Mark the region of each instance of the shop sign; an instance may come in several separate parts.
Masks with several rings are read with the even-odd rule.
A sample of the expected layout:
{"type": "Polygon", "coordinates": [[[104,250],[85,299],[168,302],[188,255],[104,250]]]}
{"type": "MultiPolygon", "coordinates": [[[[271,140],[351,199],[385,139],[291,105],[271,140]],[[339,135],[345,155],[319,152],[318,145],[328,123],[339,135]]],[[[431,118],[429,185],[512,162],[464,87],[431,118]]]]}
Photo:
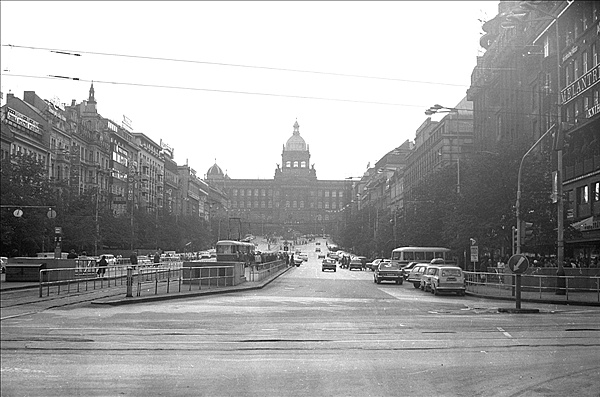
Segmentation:
{"type": "Polygon", "coordinates": [[[578,46],[576,45],[572,47],[567,53],[563,55],[562,60],[563,63],[569,58],[573,55],[578,51],[578,46]]]}
{"type": "Polygon", "coordinates": [[[18,112],[11,108],[7,108],[8,113],[7,114],[7,119],[19,125],[20,125],[29,130],[39,134],[40,133],[40,124],[34,120],[18,112]]]}
{"type": "Polygon", "coordinates": [[[588,72],[580,78],[575,81],[561,91],[561,100],[563,105],[571,101],[595,85],[600,79],[600,64],[595,66],[588,72]]]}
{"type": "Polygon", "coordinates": [[[600,113],[600,103],[590,108],[586,111],[586,117],[589,118],[593,117],[595,115],[600,113]]]}

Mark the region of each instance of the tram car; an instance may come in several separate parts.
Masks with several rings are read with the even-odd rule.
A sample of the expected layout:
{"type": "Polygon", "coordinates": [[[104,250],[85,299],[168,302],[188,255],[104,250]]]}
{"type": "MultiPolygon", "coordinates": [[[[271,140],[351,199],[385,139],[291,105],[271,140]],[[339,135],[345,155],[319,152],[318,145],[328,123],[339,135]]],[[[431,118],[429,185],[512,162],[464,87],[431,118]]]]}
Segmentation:
{"type": "Polygon", "coordinates": [[[216,243],[216,250],[217,262],[243,262],[250,263],[254,261],[255,250],[255,246],[253,243],[230,240],[221,240],[216,243]]]}

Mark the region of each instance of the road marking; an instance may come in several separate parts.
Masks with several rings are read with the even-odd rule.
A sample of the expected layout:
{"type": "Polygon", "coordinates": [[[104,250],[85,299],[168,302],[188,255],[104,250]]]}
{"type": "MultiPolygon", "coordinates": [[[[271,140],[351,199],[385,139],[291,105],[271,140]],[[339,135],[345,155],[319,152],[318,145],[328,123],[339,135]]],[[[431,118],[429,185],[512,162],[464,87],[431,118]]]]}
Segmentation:
{"type": "Polygon", "coordinates": [[[497,327],[497,330],[503,333],[506,337],[511,338],[512,338],[512,335],[507,332],[502,328],[501,327],[497,327]]]}

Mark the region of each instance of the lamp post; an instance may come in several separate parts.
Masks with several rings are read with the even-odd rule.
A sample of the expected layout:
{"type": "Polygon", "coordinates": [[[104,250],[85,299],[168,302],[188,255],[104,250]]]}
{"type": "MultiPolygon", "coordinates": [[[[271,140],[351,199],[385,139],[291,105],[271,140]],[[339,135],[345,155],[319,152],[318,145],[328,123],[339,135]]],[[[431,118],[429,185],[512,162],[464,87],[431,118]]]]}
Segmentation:
{"type": "Polygon", "coordinates": [[[457,115],[456,123],[456,135],[457,157],[457,186],[456,191],[460,196],[460,145],[459,141],[460,135],[460,128],[459,109],[455,108],[446,107],[438,104],[436,104],[431,107],[425,111],[425,114],[429,116],[439,113],[453,113],[457,115]]]}

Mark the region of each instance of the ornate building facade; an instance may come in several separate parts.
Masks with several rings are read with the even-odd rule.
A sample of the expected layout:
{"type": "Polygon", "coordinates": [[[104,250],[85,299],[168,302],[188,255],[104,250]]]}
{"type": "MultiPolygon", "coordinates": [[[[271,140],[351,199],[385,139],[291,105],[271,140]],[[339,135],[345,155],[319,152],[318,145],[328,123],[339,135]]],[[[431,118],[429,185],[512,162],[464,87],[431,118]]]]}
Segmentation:
{"type": "MultiPolygon", "coordinates": [[[[251,179],[232,179],[224,173],[216,163],[207,171],[206,179],[209,184],[223,190],[229,199],[229,219],[236,220],[239,228],[246,234],[288,233],[292,231],[304,234],[321,234],[336,233],[341,226],[342,212],[350,202],[351,183],[346,180],[318,180],[315,168],[310,163],[310,149],[300,134],[297,120],[293,127],[293,134],[282,148],[281,165],[277,164],[273,180],[251,179]]],[[[231,238],[238,238],[238,235],[230,235],[231,238]]]]}

